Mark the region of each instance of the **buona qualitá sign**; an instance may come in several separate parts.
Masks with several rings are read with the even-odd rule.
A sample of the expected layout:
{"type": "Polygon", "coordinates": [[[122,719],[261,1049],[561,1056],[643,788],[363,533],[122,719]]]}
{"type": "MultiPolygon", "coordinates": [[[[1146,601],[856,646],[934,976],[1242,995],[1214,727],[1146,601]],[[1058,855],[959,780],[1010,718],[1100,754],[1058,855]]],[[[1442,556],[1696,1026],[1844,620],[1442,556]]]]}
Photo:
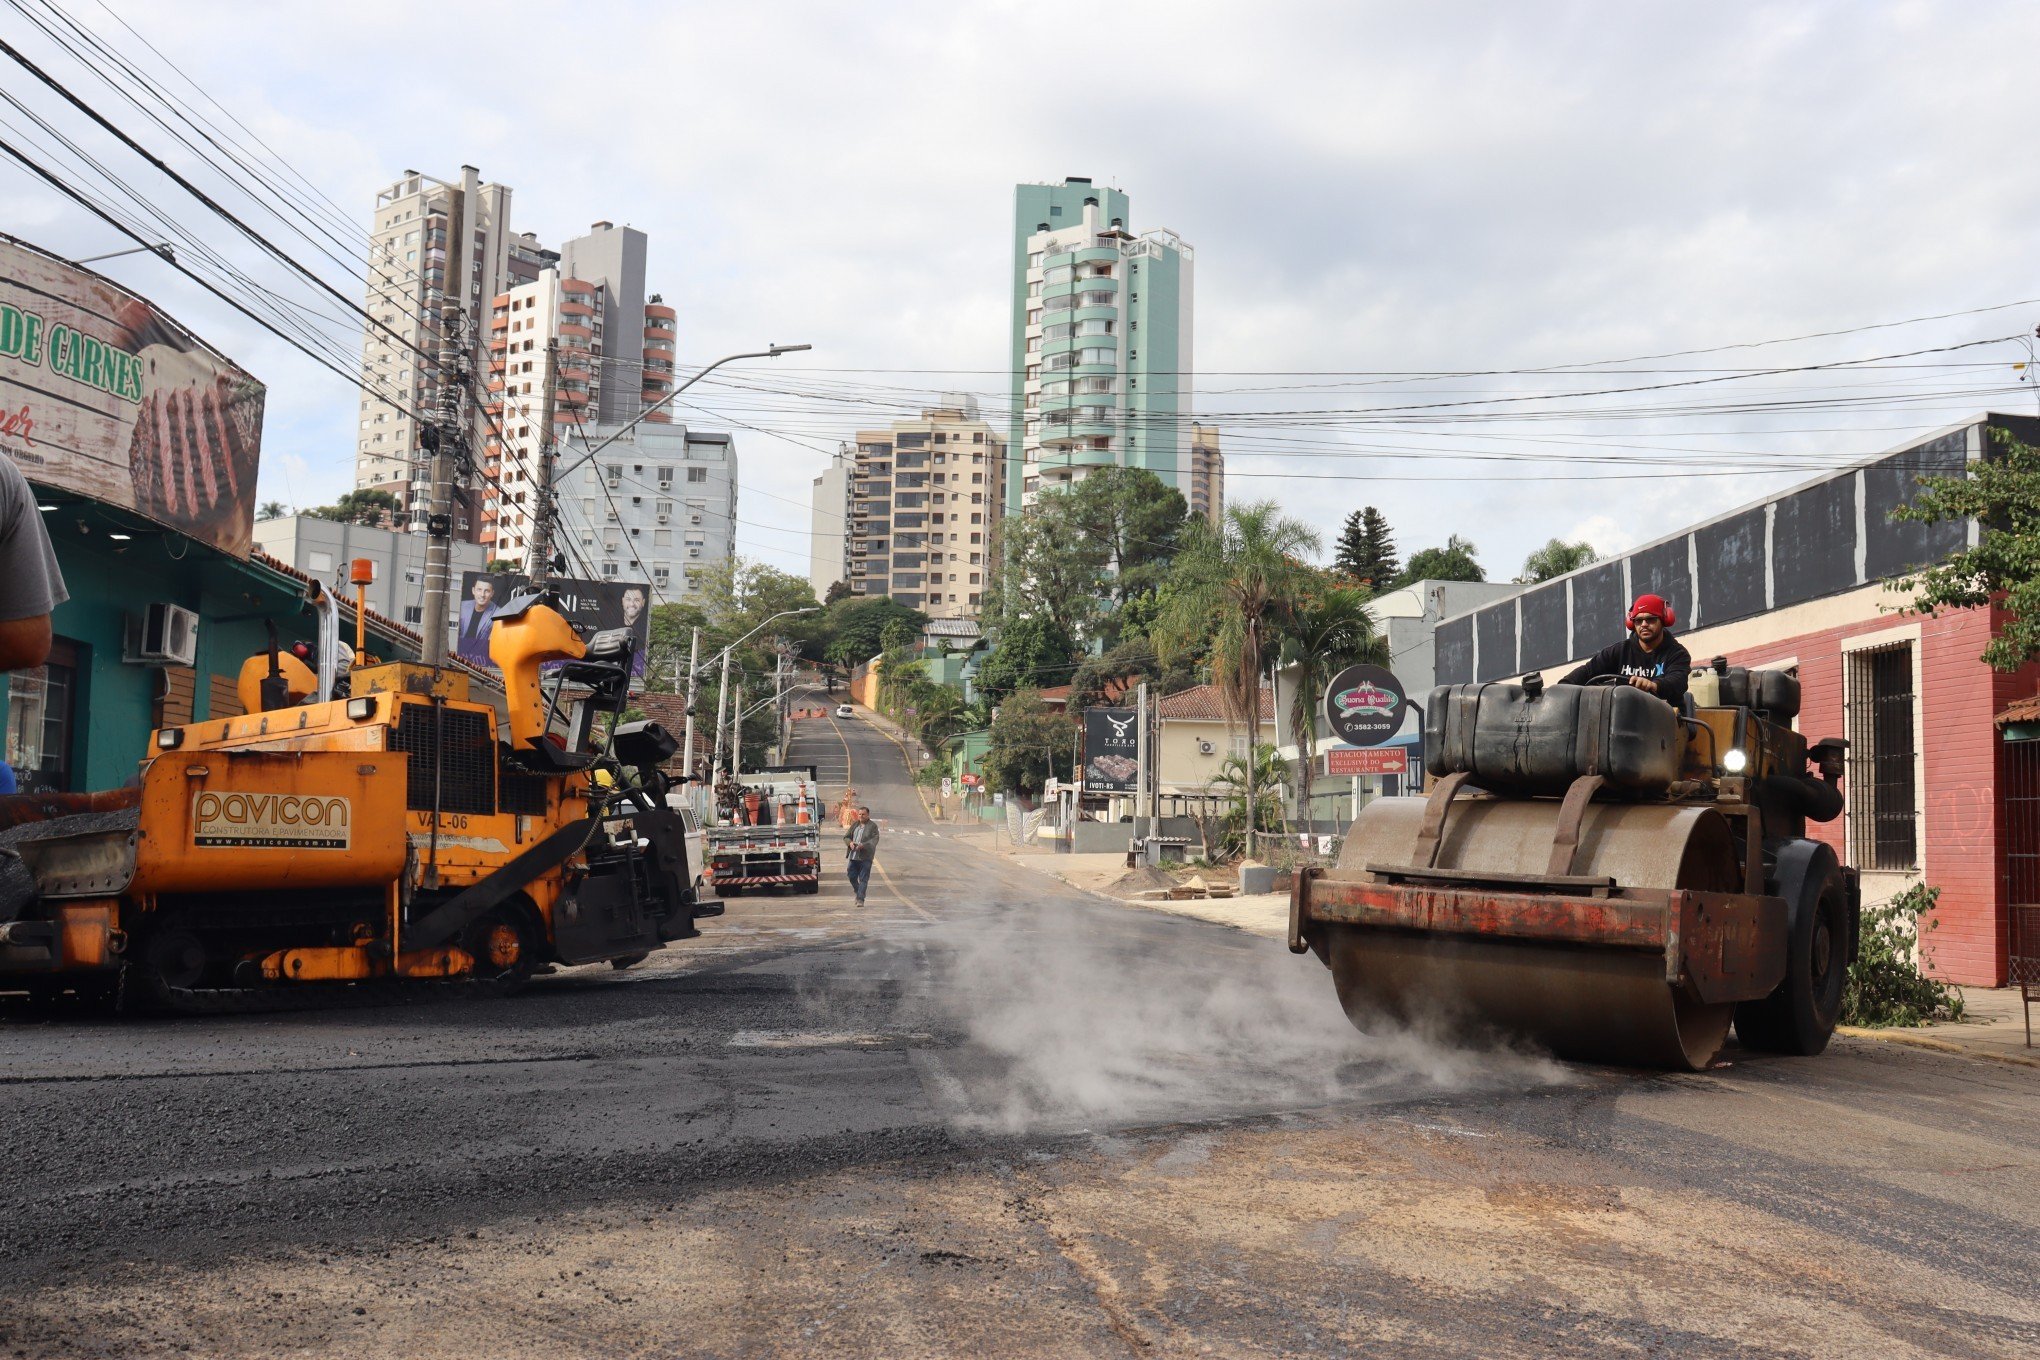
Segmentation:
{"type": "Polygon", "coordinates": [[[1326,688],[1323,706],[1328,726],[1343,741],[1354,746],[1378,746],[1398,734],[1411,704],[1400,681],[1386,668],[1369,664],[1357,664],[1340,671],[1326,688]]]}

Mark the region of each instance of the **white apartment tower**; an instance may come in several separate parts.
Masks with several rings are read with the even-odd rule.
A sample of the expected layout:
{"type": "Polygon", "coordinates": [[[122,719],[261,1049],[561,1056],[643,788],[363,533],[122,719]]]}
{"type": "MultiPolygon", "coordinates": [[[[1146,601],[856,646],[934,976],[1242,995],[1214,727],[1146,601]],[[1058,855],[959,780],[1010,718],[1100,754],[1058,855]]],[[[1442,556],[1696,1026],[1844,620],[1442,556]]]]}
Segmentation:
{"type": "Polygon", "coordinates": [[[679,424],[645,421],[629,429],[595,424],[585,428],[590,446],[602,449],[593,460],[575,468],[575,456],[563,454],[561,466],[569,469],[556,485],[561,514],[559,550],[568,558],[568,575],[650,583],[655,604],[678,602],[696,595],[698,573],[733,556],[738,477],[736,449],[729,434],[691,431],[679,424]]]}
{"type": "Polygon", "coordinates": [[[850,504],[850,485],[855,466],[855,452],[848,444],[840,445],[828,468],[813,481],[811,496],[811,562],[809,580],[818,600],[825,598],[829,590],[848,576],[847,538],[850,504]]]}
{"type": "MultiPolygon", "coordinates": [[[[413,414],[435,415],[442,397],[437,374],[441,308],[452,302],[467,312],[472,370],[480,374],[488,303],[543,252],[530,237],[513,237],[509,227],[511,191],[506,185],[482,183],[475,167],[463,166],[458,181],[444,181],[409,170],[377,195],[370,230],[366,309],[378,324],[366,327],[362,371],[366,387],[359,409],[356,487],[389,491],[397,500],[400,525],[424,514],[428,471],[413,414]]],[[[471,537],[476,527],[476,507],[471,499],[455,508],[456,537],[471,537]]],[[[472,402],[474,448],[482,447],[485,422],[472,402]]]]}

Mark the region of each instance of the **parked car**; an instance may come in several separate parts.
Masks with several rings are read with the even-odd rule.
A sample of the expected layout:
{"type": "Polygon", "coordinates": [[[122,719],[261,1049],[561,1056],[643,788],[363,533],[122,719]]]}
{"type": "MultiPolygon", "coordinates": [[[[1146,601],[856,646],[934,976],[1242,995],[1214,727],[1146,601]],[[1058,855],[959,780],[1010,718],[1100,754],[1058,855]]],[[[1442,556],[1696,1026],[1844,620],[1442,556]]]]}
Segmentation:
{"type": "Polygon", "coordinates": [[[838,705],[835,711],[835,716],[840,719],[855,718],[855,712],[853,706],[847,703],[838,705]]]}

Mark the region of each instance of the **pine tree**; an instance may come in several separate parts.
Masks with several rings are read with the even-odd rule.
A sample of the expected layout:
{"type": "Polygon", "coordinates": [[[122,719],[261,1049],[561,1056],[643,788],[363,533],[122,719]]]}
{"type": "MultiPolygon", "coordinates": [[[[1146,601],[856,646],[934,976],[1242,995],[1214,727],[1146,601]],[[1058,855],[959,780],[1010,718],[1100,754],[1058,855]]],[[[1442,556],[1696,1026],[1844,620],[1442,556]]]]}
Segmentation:
{"type": "Polygon", "coordinates": [[[1358,582],[1373,589],[1385,588],[1396,576],[1399,570],[1393,537],[1385,518],[1375,507],[1369,506],[1348,516],[1336,548],[1334,563],[1337,570],[1358,582]]]}

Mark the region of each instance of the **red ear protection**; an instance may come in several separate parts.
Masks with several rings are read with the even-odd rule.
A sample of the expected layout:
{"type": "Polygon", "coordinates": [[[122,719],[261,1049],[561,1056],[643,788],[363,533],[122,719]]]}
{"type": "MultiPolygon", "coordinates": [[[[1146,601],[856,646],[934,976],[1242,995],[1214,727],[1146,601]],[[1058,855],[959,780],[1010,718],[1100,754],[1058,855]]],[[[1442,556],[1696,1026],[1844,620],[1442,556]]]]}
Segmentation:
{"type": "Polygon", "coordinates": [[[1633,629],[1636,616],[1640,614],[1652,614],[1660,618],[1667,628],[1674,626],[1677,620],[1674,611],[1668,602],[1656,594],[1645,594],[1638,597],[1632,605],[1625,620],[1625,626],[1633,629]]]}

